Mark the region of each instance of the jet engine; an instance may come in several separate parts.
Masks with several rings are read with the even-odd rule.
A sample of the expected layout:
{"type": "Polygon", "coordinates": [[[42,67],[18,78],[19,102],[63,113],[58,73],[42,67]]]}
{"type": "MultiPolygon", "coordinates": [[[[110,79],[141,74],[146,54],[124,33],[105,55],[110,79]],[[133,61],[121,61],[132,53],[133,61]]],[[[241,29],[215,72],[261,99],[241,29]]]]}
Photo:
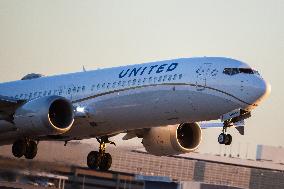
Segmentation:
{"type": "Polygon", "coordinates": [[[151,154],[159,156],[164,156],[175,155],[192,152],[197,149],[197,148],[201,142],[202,138],[202,132],[200,126],[196,123],[184,123],[179,125],[172,125],[165,127],[158,127],[152,128],[145,133],[143,137],[142,143],[147,151],[151,154]]]}
{"type": "Polygon", "coordinates": [[[38,136],[53,135],[57,135],[62,134],[70,130],[71,126],[73,125],[74,119],[74,114],[73,107],[70,101],[62,97],[58,96],[47,96],[30,101],[18,108],[15,113],[14,117],[14,121],[15,125],[21,134],[25,136],[38,136]]]}

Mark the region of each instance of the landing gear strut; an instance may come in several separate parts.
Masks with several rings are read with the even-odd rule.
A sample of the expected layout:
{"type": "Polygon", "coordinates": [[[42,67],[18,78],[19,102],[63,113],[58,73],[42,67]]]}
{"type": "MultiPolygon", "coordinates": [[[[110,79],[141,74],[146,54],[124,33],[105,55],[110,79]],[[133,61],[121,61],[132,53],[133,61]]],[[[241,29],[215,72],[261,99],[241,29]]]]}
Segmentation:
{"type": "Polygon", "coordinates": [[[38,143],[33,140],[24,139],[20,139],[20,140],[15,141],[12,147],[12,152],[15,157],[20,158],[23,156],[27,159],[32,159],[36,157],[37,153],[37,147],[38,143]]]}
{"type": "Polygon", "coordinates": [[[223,132],[219,135],[218,140],[219,144],[231,145],[232,141],[232,136],[229,134],[227,134],[227,129],[230,125],[230,123],[226,121],[225,120],[224,125],[222,131],[223,132]]]}
{"type": "MultiPolygon", "coordinates": [[[[221,115],[221,119],[224,123],[223,124],[223,128],[222,132],[219,136],[218,138],[218,142],[221,144],[230,145],[232,142],[232,136],[229,134],[227,134],[227,128],[235,125],[236,123],[241,122],[243,121],[243,125],[244,124],[244,120],[249,118],[250,116],[251,118],[251,112],[242,109],[238,109],[227,113],[222,116],[221,115]]],[[[237,130],[243,135],[244,134],[244,130],[240,129],[237,130]]]]}
{"type": "Polygon", "coordinates": [[[112,158],[110,154],[105,152],[106,148],[106,144],[111,144],[115,145],[115,143],[108,140],[108,137],[100,137],[102,138],[97,138],[97,142],[98,141],[100,145],[99,147],[99,151],[91,151],[88,155],[87,160],[87,164],[90,169],[95,169],[105,171],[109,170],[111,166],[112,162],[112,158]]]}

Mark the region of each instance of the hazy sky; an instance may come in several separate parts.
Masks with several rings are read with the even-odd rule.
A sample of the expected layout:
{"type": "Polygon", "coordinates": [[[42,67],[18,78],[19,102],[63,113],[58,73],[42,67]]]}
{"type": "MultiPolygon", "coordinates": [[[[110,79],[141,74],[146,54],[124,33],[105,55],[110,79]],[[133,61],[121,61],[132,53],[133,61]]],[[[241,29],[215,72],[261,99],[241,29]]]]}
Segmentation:
{"type": "MultiPolygon", "coordinates": [[[[284,127],[282,123],[284,102],[283,97],[283,78],[282,73],[284,69],[284,0],[278,0],[201,0],[197,1],[183,0],[82,0],[60,0],[56,1],[28,0],[0,0],[0,62],[1,68],[0,81],[16,80],[28,73],[35,72],[49,75],[80,71],[83,65],[89,70],[104,67],[108,67],[181,57],[204,56],[221,56],[230,57],[242,60],[259,70],[263,77],[272,84],[272,96],[253,112],[253,116],[247,123],[246,136],[242,137],[236,133],[234,129],[230,130],[234,134],[233,151],[238,151],[239,144],[243,150],[248,144],[253,151],[254,145],[258,143],[279,146],[284,146],[284,127]]],[[[205,130],[201,151],[212,152],[218,152],[219,148],[216,139],[221,130],[205,130]]]]}

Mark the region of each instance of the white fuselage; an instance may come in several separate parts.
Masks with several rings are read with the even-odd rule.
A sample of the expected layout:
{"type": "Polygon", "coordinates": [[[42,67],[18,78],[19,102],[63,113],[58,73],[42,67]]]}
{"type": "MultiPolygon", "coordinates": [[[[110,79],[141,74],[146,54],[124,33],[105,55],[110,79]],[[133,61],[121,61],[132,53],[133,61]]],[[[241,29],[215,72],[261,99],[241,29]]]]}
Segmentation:
{"type": "MultiPolygon", "coordinates": [[[[249,73],[244,73],[251,69],[248,65],[239,61],[226,58],[204,57],[201,58],[188,58],[171,60],[121,67],[104,69],[93,71],[47,77],[4,83],[0,84],[0,95],[29,101],[38,98],[45,96],[54,95],[62,96],[70,100],[73,104],[76,110],[77,117],[71,130],[58,138],[62,140],[81,139],[94,137],[104,135],[110,135],[129,130],[162,126],[187,122],[195,122],[219,119],[224,114],[236,109],[240,109],[251,110],[256,107],[269,91],[269,87],[257,72],[249,73]],[[245,71],[237,74],[224,74],[225,68],[241,68],[245,71]]],[[[0,121],[0,141],[13,141],[16,137],[21,137],[17,131],[6,132],[1,134],[1,128],[8,127],[12,124],[5,121],[0,121]]]]}

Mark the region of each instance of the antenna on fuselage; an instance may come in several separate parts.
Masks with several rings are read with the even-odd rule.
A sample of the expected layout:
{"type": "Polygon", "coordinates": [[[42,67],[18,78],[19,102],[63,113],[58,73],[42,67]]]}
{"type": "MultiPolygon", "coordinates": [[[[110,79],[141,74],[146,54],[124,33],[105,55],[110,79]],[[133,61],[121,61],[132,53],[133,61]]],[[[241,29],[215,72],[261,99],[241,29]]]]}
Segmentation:
{"type": "Polygon", "coordinates": [[[83,72],[86,72],[85,66],[83,64],[83,72]]]}

